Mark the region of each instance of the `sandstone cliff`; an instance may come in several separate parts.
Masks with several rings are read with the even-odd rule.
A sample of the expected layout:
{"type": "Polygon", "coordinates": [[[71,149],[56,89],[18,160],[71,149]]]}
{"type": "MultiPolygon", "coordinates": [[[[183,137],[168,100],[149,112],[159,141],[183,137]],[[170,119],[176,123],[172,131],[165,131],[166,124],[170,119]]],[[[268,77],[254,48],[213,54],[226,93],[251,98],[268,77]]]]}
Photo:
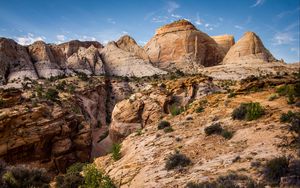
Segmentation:
{"type": "Polygon", "coordinates": [[[159,69],[155,67],[147,60],[145,60],[137,56],[136,54],[129,51],[126,51],[118,47],[116,43],[114,42],[109,42],[101,52],[103,59],[106,64],[106,70],[108,74],[118,76],[133,76],[137,77],[150,76],[162,74],[166,74],[166,72],[159,69]]]}
{"type": "Polygon", "coordinates": [[[172,71],[178,69],[185,72],[192,73],[197,72],[199,68],[204,67],[216,65],[221,62],[225,54],[215,41],[206,34],[196,29],[194,25],[189,22],[185,20],[180,20],[164,26],[157,30],[155,35],[144,47],[145,51],[149,56],[151,61],[157,66],[164,69],[172,71]]]}
{"type": "Polygon", "coordinates": [[[217,44],[224,50],[225,54],[229,51],[229,50],[235,43],[234,36],[232,35],[224,35],[220,36],[211,36],[212,40],[213,38],[217,44]]]}
{"type": "Polygon", "coordinates": [[[142,59],[147,60],[149,60],[149,58],[144,49],[139,46],[133,38],[127,35],[126,35],[122,37],[116,42],[116,43],[118,47],[126,51],[130,52],[134,54],[142,59]]]}
{"type": "Polygon", "coordinates": [[[230,49],[224,58],[223,61],[224,64],[233,63],[238,63],[243,62],[247,63],[264,62],[269,62],[276,61],[276,60],[273,56],[264,46],[262,42],[258,36],[255,33],[251,32],[246,32],[240,40],[233,46],[230,49]]]}

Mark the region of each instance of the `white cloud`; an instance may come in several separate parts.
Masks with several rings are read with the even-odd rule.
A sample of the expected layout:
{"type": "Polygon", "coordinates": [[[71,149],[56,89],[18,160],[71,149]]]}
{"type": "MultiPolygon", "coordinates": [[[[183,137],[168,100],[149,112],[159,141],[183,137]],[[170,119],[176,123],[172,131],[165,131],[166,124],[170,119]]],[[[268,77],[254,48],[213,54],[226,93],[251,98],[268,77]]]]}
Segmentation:
{"type": "Polygon", "coordinates": [[[273,40],[273,45],[277,45],[290,44],[295,41],[295,40],[292,34],[290,33],[285,33],[279,32],[275,34],[272,40],[273,40]]]}
{"type": "Polygon", "coordinates": [[[299,58],[300,54],[300,50],[297,46],[297,48],[293,47],[294,48],[290,48],[291,53],[292,52],[295,52],[299,58]]]}
{"type": "Polygon", "coordinates": [[[155,16],[157,17],[153,17],[151,21],[155,23],[162,23],[167,22],[169,18],[166,16],[155,16]]]}
{"type": "Polygon", "coordinates": [[[237,25],[233,26],[237,29],[241,30],[244,29],[243,27],[239,25],[237,25]]]}
{"type": "Polygon", "coordinates": [[[213,30],[213,26],[210,24],[207,23],[203,26],[205,26],[206,30],[213,30]]]}
{"type": "Polygon", "coordinates": [[[65,41],[66,39],[65,35],[56,35],[57,40],[61,41],[65,41]]]}
{"type": "Polygon", "coordinates": [[[254,4],[250,7],[254,7],[261,6],[263,3],[264,5],[265,0],[256,0],[255,4],[254,4]]]}
{"type": "Polygon", "coordinates": [[[96,38],[95,37],[83,35],[83,36],[79,38],[79,40],[88,41],[96,41],[96,38]]]}
{"type": "Polygon", "coordinates": [[[300,7],[295,8],[297,9],[284,11],[277,15],[278,18],[282,18],[288,15],[293,15],[291,14],[298,13],[300,11],[300,7]]]}
{"type": "Polygon", "coordinates": [[[201,18],[200,20],[199,13],[197,13],[197,15],[195,23],[197,25],[202,25],[203,24],[203,20],[201,18]]]}
{"type": "Polygon", "coordinates": [[[111,24],[116,24],[116,20],[115,22],[114,19],[110,18],[107,18],[107,22],[111,24]]]}
{"type": "Polygon", "coordinates": [[[171,14],[171,17],[179,19],[180,18],[182,18],[182,16],[177,14],[171,14]]]}
{"type": "Polygon", "coordinates": [[[173,1],[168,1],[167,4],[167,8],[166,8],[169,13],[171,13],[175,11],[176,9],[180,8],[180,5],[177,3],[173,1]]]}
{"type": "Polygon", "coordinates": [[[15,37],[17,43],[21,44],[22,45],[28,45],[34,43],[35,41],[39,41],[42,40],[42,41],[46,39],[46,37],[42,36],[35,36],[34,34],[30,33],[29,33],[25,36],[15,37]]]}

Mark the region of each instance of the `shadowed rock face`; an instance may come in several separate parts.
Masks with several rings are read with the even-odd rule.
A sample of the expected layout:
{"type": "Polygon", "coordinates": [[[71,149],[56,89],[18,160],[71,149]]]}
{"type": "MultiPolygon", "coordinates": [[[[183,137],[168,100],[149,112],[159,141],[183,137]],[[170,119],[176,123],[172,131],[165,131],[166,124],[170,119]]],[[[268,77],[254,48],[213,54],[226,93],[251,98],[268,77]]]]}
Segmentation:
{"type": "Polygon", "coordinates": [[[160,68],[174,71],[174,69],[179,69],[185,72],[197,72],[198,69],[204,66],[204,67],[216,65],[221,62],[224,56],[224,52],[218,45],[215,41],[206,34],[196,29],[194,25],[189,22],[185,20],[181,20],[164,26],[158,29],[154,37],[146,44],[144,48],[146,52],[149,56],[151,61],[160,68]]]}
{"type": "Polygon", "coordinates": [[[255,33],[251,32],[246,32],[240,40],[233,46],[230,49],[224,58],[223,63],[225,64],[229,63],[250,62],[269,62],[276,61],[276,60],[273,56],[264,46],[262,42],[258,36],[255,33]]]}
{"type": "Polygon", "coordinates": [[[101,50],[101,55],[106,65],[106,69],[107,73],[111,75],[122,76],[134,76],[138,77],[147,76],[151,76],[157,74],[165,74],[166,72],[154,67],[148,60],[145,60],[136,55],[137,54],[120,48],[119,48],[115,42],[111,42],[107,44],[103,50],[101,50]]]}
{"type": "Polygon", "coordinates": [[[224,50],[225,54],[229,51],[229,50],[235,43],[234,36],[232,35],[224,35],[220,36],[213,36],[210,38],[214,39],[217,44],[224,50]]]}

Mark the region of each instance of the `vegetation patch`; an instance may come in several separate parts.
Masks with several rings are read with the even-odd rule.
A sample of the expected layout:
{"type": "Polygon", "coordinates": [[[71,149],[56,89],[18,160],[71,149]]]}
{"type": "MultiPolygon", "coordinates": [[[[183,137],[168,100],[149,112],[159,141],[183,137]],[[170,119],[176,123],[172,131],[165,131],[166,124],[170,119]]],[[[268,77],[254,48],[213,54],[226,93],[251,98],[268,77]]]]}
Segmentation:
{"type": "Polygon", "coordinates": [[[223,129],[220,123],[218,121],[217,123],[213,123],[213,124],[209,126],[204,129],[206,135],[209,136],[213,134],[215,134],[220,135],[226,139],[231,139],[233,136],[233,132],[226,129],[223,129]]]}
{"type": "Polygon", "coordinates": [[[255,102],[251,102],[249,103],[241,103],[240,106],[235,109],[234,110],[232,113],[232,118],[235,119],[241,120],[245,120],[249,121],[258,119],[259,118],[265,114],[265,110],[264,109],[260,104],[261,103],[255,102]]]}
{"type": "Polygon", "coordinates": [[[166,162],[165,167],[167,170],[171,170],[177,168],[185,167],[191,164],[191,160],[185,155],[178,152],[177,152],[173,154],[168,157],[166,162]]]}
{"type": "Polygon", "coordinates": [[[289,168],[288,170],[289,163],[288,159],[285,157],[280,157],[272,159],[271,160],[267,162],[264,168],[264,176],[266,180],[275,184],[279,184],[280,180],[280,178],[285,176],[288,174],[289,168]]]}
{"type": "Polygon", "coordinates": [[[113,143],[111,154],[112,152],[112,157],[114,161],[116,161],[120,159],[121,159],[121,151],[120,153],[121,149],[121,144],[115,143],[114,145],[113,143]]]}
{"type": "Polygon", "coordinates": [[[158,127],[157,125],[158,130],[164,129],[171,126],[169,122],[167,121],[163,120],[159,122],[158,127]]]}
{"type": "Polygon", "coordinates": [[[174,103],[175,104],[172,104],[170,108],[170,113],[173,115],[171,116],[176,116],[180,114],[184,111],[184,108],[179,106],[178,105],[174,103]]]}

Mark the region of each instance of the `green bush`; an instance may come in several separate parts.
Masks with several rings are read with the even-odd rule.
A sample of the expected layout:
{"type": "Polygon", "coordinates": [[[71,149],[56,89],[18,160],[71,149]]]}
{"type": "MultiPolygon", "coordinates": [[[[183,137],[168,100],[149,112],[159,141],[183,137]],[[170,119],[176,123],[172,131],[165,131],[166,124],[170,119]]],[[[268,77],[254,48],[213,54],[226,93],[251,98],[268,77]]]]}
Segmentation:
{"type": "Polygon", "coordinates": [[[236,93],[232,92],[230,92],[227,97],[230,98],[232,98],[236,96],[236,93]]]}
{"type": "Polygon", "coordinates": [[[256,102],[252,102],[248,103],[241,103],[239,107],[235,109],[234,110],[232,113],[232,118],[235,119],[242,120],[246,119],[248,121],[255,120],[259,118],[263,115],[264,115],[264,110],[260,103],[256,102]]]}
{"type": "Polygon", "coordinates": [[[178,153],[180,152],[176,152],[176,153],[169,156],[166,162],[165,167],[167,170],[171,170],[179,167],[185,167],[191,164],[191,161],[186,155],[182,154],[178,153]]]}
{"type": "Polygon", "coordinates": [[[83,81],[88,81],[89,78],[88,78],[87,74],[86,74],[82,72],[77,72],[77,74],[78,78],[82,80],[83,81]]]}
{"type": "Polygon", "coordinates": [[[2,179],[7,186],[10,187],[15,187],[19,188],[26,187],[39,187],[44,188],[49,187],[50,180],[51,180],[44,169],[30,168],[26,166],[22,165],[17,165],[19,166],[13,166],[11,167],[3,174],[2,179]]]}
{"type": "Polygon", "coordinates": [[[174,131],[172,127],[170,126],[168,127],[166,127],[163,129],[165,133],[173,132],[174,131]]]}
{"type": "Polygon", "coordinates": [[[280,116],[280,120],[283,124],[284,123],[288,122],[289,123],[291,122],[293,118],[298,118],[296,117],[300,118],[300,113],[295,113],[291,111],[286,112],[288,113],[282,113],[281,118],[280,116]]]}
{"type": "Polygon", "coordinates": [[[112,151],[112,158],[116,161],[120,159],[121,159],[121,152],[120,154],[121,148],[121,144],[115,143],[114,145],[113,143],[112,149],[111,153],[112,151]]]}
{"type": "Polygon", "coordinates": [[[57,90],[55,89],[49,88],[45,94],[45,99],[50,100],[55,102],[59,98],[58,94],[59,94],[57,90]]]}
{"type": "Polygon", "coordinates": [[[209,135],[207,136],[214,134],[221,134],[223,130],[223,128],[222,128],[220,123],[218,122],[216,123],[215,123],[209,126],[204,129],[206,135],[209,135]]]}
{"type": "Polygon", "coordinates": [[[264,170],[264,177],[265,177],[267,181],[277,184],[279,184],[280,180],[280,178],[286,176],[288,173],[288,164],[289,166],[288,159],[285,157],[280,157],[272,159],[266,163],[264,170]]]}
{"type": "Polygon", "coordinates": [[[160,121],[157,128],[160,130],[166,128],[166,127],[170,127],[171,126],[169,122],[164,120],[160,121]]]}
{"type": "Polygon", "coordinates": [[[65,90],[66,82],[64,79],[63,81],[59,83],[56,85],[56,89],[59,90],[64,91],[65,90]]]}
{"type": "Polygon", "coordinates": [[[200,106],[196,108],[196,113],[200,113],[204,111],[204,107],[200,106]]]}
{"type": "Polygon", "coordinates": [[[224,138],[229,140],[230,139],[232,138],[234,133],[231,131],[229,131],[225,129],[223,129],[223,131],[221,133],[222,137],[224,137],[224,138]]]}
{"type": "Polygon", "coordinates": [[[272,101],[278,98],[279,96],[276,94],[271,94],[268,99],[270,101],[272,101]]]}
{"type": "Polygon", "coordinates": [[[174,116],[181,114],[184,110],[182,107],[176,106],[178,105],[174,103],[172,106],[171,104],[170,111],[173,117],[174,116]]]}
{"type": "Polygon", "coordinates": [[[94,164],[88,164],[83,168],[84,182],[84,187],[91,188],[114,188],[116,187],[113,183],[111,179],[96,168],[94,164]]]}

